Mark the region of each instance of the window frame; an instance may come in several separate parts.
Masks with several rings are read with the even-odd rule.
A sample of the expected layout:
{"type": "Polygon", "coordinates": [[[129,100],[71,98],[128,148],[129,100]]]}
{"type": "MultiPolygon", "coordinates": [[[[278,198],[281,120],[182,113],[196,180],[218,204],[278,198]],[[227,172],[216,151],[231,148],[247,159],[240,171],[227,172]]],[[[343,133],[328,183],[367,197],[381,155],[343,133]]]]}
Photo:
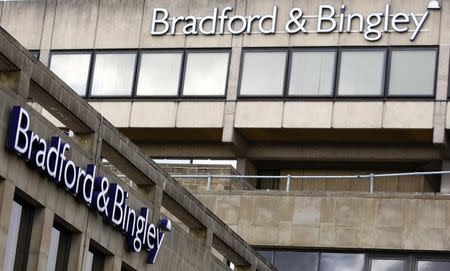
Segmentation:
{"type": "MultiPolygon", "coordinates": [[[[51,50],[49,55],[48,68],[50,69],[53,56],[56,55],[83,55],[88,54],[90,58],[90,62],[88,68],[88,72],[86,80],[86,86],[85,95],[80,95],[80,97],[86,98],[90,97],[90,89],[93,72],[94,51],[92,50],[51,50]]],[[[76,92],[77,91],[71,88],[72,90],[76,92]]],[[[56,73],[52,71],[55,75],[56,75],[56,73]]],[[[60,80],[64,81],[63,79],[60,80]]],[[[70,87],[67,83],[66,84],[70,87]]]]}
{"type": "Polygon", "coordinates": [[[127,101],[140,100],[158,100],[165,99],[178,100],[183,99],[187,100],[192,99],[200,99],[204,100],[211,99],[225,99],[227,95],[230,71],[231,57],[231,48],[225,47],[215,47],[213,48],[204,48],[200,49],[194,48],[157,48],[135,49],[104,49],[82,50],[76,50],[56,49],[50,51],[49,64],[50,67],[51,61],[52,54],[67,54],[71,55],[78,54],[90,54],[90,62],[87,81],[86,95],[82,97],[89,101],[114,100],[123,100],[127,101]],[[191,52],[196,53],[227,53],[228,57],[226,75],[224,95],[183,95],[184,80],[187,54],[191,52]],[[142,54],[150,54],[173,53],[182,53],[180,68],[179,80],[176,95],[137,95],[137,86],[139,78],[139,73],[141,65],[141,61],[142,54]],[[135,61],[133,70],[131,94],[127,95],[92,95],[92,91],[96,59],[98,54],[135,54],[135,61]]]}
{"type": "Polygon", "coordinates": [[[433,255],[422,255],[420,254],[412,258],[411,265],[411,269],[414,271],[418,271],[418,265],[419,261],[440,262],[446,262],[450,263],[450,257],[447,257],[447,258],[441,254],[433,255]]]}
{"type": "MultiPolygon", "coordinates": [[[[237,90],[237,100],[270,100],[293,101],[322,100],[327,101],[369,99],[372,101],[421,99],[422,100],[436,99],[439,58],[439,47],[434,45],[426,46],[376,46],[372,47],[362,46],[296,47],[244,47],[241,52],[238,75],[237,90]],[[432,95],[389,95],[389,88],[392,52],[397,50],[408,51],[428,50],[436,52],[433,91],[432,95]],[[342,55],[346,51],[384,51],[382,87],[381,95],[338,95],[342,55]],[[292,69],[292,57],[295,52],[335,52],[334,62],[333,87],[331,95],[289,95],[289,87],[292,69]],[[283,79],[283,88],[281,95],[251,95],[241,94],[244,62],[245,54],[249,52],[284,52],[286,56],[283,79]]],[[[58,49],[50,51],[49,66],[53,55],[60,54],[90,54],[90,63],[88,73],[86,95],[82,97],[89,101],[110,100],[136,101],[141,100],[204,100],[222,100],[227,98],[231,68],[232,50],[228,47],[215,47],[213,48],[158,48],[136,49],[109,49],[75,50],[58,49]],[[188,53],[228,53],[228,60],[224,95],[184,95],[184,82],[186,73],[187,57],[188,53]],[[142,58],[143,54],[154,54],[174,53],[182,53],[181,60],[177,95],[137,95],[137,87],[142,58]],[[92,95],[93,80],[96,58],[100,54],[135,54],[135,60],[132,79],[131,91],[129,95],[92,95]]],[[[446,95],[450,99],[450,85],[446,95]]]]}
{"type": "Polygon", "coordinates": [[[155,99],[162,98],[160,99],[170,98],[174,99],[180,97],[180,89],[182,83],[184,64],[185,54],[184,50],[180,49],[146,49],[138,51],[138,56],[135,79],[135,86],[131,98],[138,99],[155,99]],[[137,92],[139,79],[139,75],[141,66],[142,59],[142,55],[147,54],[175,54],[180,52],[181,56],[181,60],[179,73],[178,78],[177,94],[173,95],[138,95],[137,92]]]}
{"type": "Polygon", "coordinates": [[[241,52],[239,70],[238,85],[237,98],[244,98],[257,99],[261,98],[270,99],[277,99],[286,97],[287,87],[287,75],[289,71],[290,61],[290,48],[274,47],[269,48],[243,48],[241,52]],[[245,54],[246,52],[255,53],[275,53],[273,52],[279,53],[281,52],[286,54],[285,58],[285,62],[284,73],[282,77],[283,79],[282,85],[282,90],[280,95],[254,95],[242,94],[242,85],[243,73],[245,54]]]}
{"type": "Polygon", "coordinates": [[[289,64],[286,77],[285,90],[285,97],[288,98],[334,98],[335,92],[338,74],[337,75],[338,68],[338,64],[340,52],[339,48],[335,47],[310,47],[300,48],[296,47],[289,50],[288,52],[289,60],[289,64]],[[295,52],[303,52],[301,53],[310,52],[334,52],[333,74],[331,94],[329,95],[300,95],[298,94],[294,95],[290,95],[289,92],[290,82],[292,70],[292,59],[295,52]]]}
{"type": "MultiPolygon", "coordinates": [[[[312,101],[321,100],[326,101],[349,100],[367,100],[374,101],[419,99],[424,100],[435,100],[436,95],[439,59],[439,47],[434,45],[426,46],[406,46],[357,46],[303,47],[267,47],[263,48],[255,47],[247,47],[242,49],[240,61],[238,88],[238,93],[237,100],[251,100],[296,101],[312,101]],[[391,52],[396,50],[412,51],[421,50],[429,50],[436,51],[434,81],[433,95],[389,95],[389,79],[391,63],[391,52]],[[293,53],[298,52],[328,52],[333,50],[335,53],[334,73],[332,95],[323,95],[319,96],[307,95],[289,95],[289,86],[292,69],[291,66],[293,53]],[[382,87],[379,95],[338,95],[338,89],[340,77],[342,54],[345,51],[384,51],[383,67],[382,74],[382,87]],[[285,70],[283,95],[241,95],[241,85],[243,69],[244,52],[279,52],[281,51],[287,53],[288,60],[286,64],[287,66],[285,70]]],[[[450,86],[449,84],[448,96],[450,99],[450,86]]]]}
{"type": "MultiPolygon", "coordinates": [[[[13,270],[26,270],[31,247],[31,242],[33,231],[33,224],[35,217],[37,207],[32,203],[25,199],[26,194],[22,194],[22,192],[16,189],[13,200],[17,204],[21,206],[20,220],[17,235],[18,238],[16,242],[16,246],[14,254],[14,258],[12,262],[13,270]]],[[[9,232],[5,237],[5,249],[7,246],[7,240],[9,232]]]]}
{"type": "MultiPolygon", "coordinates": [[[[74,247],[74,242],[77,235],[81,234],[81,232],[63,218],[55,214],[53,220],[52,227],[51,225],[52,232],[54,228],[55,230],[59,231],[58,245],[56,249],[55,267],[55,271],[62,270],[66,270],[63,268],[72,263],[72,255],[74,247]]],[[[48,253],[50,256],[50,249],[48,253]]]]}
{"type": "Polygon", "coordinates": [[[405,264],[404,266],[404,270],[402,271],[410,271],[411,269],[412,263],[412,255],[403,254],[402,252],[398,253],[397,253],[389,255],[388,253],[366,253],[365,262],[365,269],[363,270],[370,271],[371,271],[371,266],[372,260],[403,260],[405,264]]]}
{"type": "Polygon", "coordinates": [[[333,95],[337,98],[365,98],[363,99],[381,98],[385,97],[387,83],[386,72],[389,60],[388,55],[390,50],[386,47],[342,47],[337,51],[339,51],[337,67],[336,72],[336,78],[334,91],[333,95]],[[342,54],[345,52],[384,52],[381,74],[382,73],[380,94],[372,95],[339,95],[339,85],[341,78],[341,74],[342,54]]]}
{"type": "Polygon", "coordinates": [[[227,94],[229,77],[230,70],[231,56],[231,49],[221,49],[216,48],[212,49],[185,49],[184,51],[182,65],[182,72],[180,81],[179,86],[179,97],[182,98],[194,99],[197,98],[226,98],[227,94]],[[224,90],[224,95],[184,95],[184,88],[186,76],[186,72],[188,56],[189,53],[226,53],[228,54],[226,74],[224,90]]]}
{"type": "MultiPolygon", "coordinates": [[[[93,254],[93,260],[91,270],[96,271],[95,267],[100,267],[100,271],[105,269],[106,262],[109,257],[114,256],[114,254],[99,244],[93,239],[91,238],[89,241],[88,253],[89,252],[93,254]],[[96,261],[96,259],[101,261],[100,262],[96,261]],[[94,265],[99,263],[99,266],[94,265]]],[[[88,259],[86,259],[85,264],[87,260],[88,259]]],[[[86,266],[87,265],[83,266],[86,267],[86,266]]]]}
{"type": "MultiPolygon", "coordinates": [[[[389,48],[388,53],[389,54],[388,59],[386,71],[386,81],[387,83],[385,87],[385,97],[390,98],[432,98],[436,98],[437,86],[438,71],[439,63],[439,46],[407,46],[409,47],[403,46],[393,46],[389,48]],[[419,51],[435,51],[435,58],[434,60],[435,64],[434,69],[435,69],[433,81],[433,90],[431,95],[389,95],[390,76],[392,59],[392,51],[404,51],[408,52],[419,51]]],[[[450,98],[450,91],[448,94],[450,98]]]]}
{"type": "Polygon", "coordinates": [[[139,50],[131,49],[132,50],[124,49],[107,49],[101,50],[93,50],[93,55],[91,61],[91,69],[89,75],[90,79],[89,82],[88,93],[87,98],[95,100],[102,99],[132,99],[135,92],[137,80],[136,82],[137,68],[139,60],[139,53],[138,55],[139,50]],[[97,55],[106,55],[109,54],[113,55],[124,54],[135,54],[135,61],[133,69],[132,79],[130,93],[129,95],[92,95],[92,90],[94,79],[94,75],[96,63],[97,55]]]}

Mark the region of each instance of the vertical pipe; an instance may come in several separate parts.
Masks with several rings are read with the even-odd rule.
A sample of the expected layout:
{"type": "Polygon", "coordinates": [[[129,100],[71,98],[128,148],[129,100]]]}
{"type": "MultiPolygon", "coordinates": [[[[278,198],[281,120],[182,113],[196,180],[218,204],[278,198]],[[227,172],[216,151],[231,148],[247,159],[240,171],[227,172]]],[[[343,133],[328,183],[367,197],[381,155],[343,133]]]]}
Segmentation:
{"type": "Polygon", "coordinates": [[[211,187],[212,176],[209,174],[208,173],[207,180],[207,185],[206,190],[209,191],[211,187]]]}
{"type": "Polygon", "coordinates": [[[290,190],[291,176],[292,175],[287,175],[286,191],[287,192],[291,191],[290,190]]]}
{"type": "Polygon", "coordinates": [[[370,193],[372,194],[374,191],[374,175],[372,172],[370,175],[370,193]]]}

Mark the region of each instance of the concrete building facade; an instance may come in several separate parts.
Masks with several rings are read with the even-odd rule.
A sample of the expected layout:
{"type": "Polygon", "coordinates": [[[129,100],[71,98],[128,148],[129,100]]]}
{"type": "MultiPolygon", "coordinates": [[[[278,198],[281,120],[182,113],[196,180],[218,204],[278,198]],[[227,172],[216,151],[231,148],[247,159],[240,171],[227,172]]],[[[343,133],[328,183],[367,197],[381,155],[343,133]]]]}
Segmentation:
{"type": "MultiPolygon", "coordinates": [[[[284,0],[163,1],[155,0],[37,0],[2,3],[0,24],[64,82],[138,146],[146,156],[156,159],[223,159],[236,161],[237,174],[224,169],[205,169],[201,174],[234,174],[275,176],[270,179],[250,178],[249,183],[259,190],[249,190],[247,185],[230,185],[228,179],[218,178],[214,191],[205,191],[199,179],[178,179],[246,241],[255,247],[280,270],[449,270],[449,203],[450,179],[447,175],[378,177],[373,185],[369,179],[329,178],[325,176],[448,170],[450,158],[447,133],[450,128],[449,92],[450,42],[450,2],[446,0],[377,0],[373,1],[331,0],[316,1],[284,0]],[[276,176],[316,176],[324,176],[318,179],[299,178],[290,180],[276,176]]],[[[38,100],[32,105],[58,127],[68,126],[55,111],[41,106],[38,100]]],[[[192,174],[192,167],[165,166],[168,171],[177,174],[192,174]]],[[[5,84],[13,84],[15,80],[7,79],[5,84]]]]}
{"type": "Polygon", "coordinates": [[[191,194],[160,168],[135,145],[86,102],[67,86],[4,30],[0,29],[1,78],[0,93],[0,140],[3,145],[0,156],[0,270],[230,270],[223,259],[231,261],[237,270],[275,270],[249,245],[191,194]],[[44,116],[34,109],[36,103],[53,114],[70,129],[70,133],[57,128],[44,116]],[[125,182],[110,170],[112,166],[133,182],[125,182]],[[168,217],[179,220],[185,228],[171,223],[168,217]],[[117,197],[120,189],[127,192],[120,201],[117,197]],[[102,162],[104,158],[108,160],[108,167],[102,162]],[[112,217],[122,222],[116,224],[112,217]]]}

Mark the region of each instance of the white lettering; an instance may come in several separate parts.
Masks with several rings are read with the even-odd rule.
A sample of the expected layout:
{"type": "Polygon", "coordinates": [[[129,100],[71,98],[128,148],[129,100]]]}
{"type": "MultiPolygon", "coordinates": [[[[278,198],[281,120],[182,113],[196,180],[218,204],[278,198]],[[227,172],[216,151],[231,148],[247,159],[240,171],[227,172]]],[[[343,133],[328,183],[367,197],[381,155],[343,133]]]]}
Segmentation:
{"type": "Polygon", "coordinates": [[[151,35],[163,35],[167,33],[169,29],[169,24],[167,21],[169,14],[167,10],[163,8],[154,8],[153,13],[153,18],[151,28],[151,35]],[[163,30],[158,31],[157,29],[159,24],[160,26],[161,24],[165,26],[164,27],[163,30]],[[158,19],[158,13],[162,13],[163,14],[162,18],[158,19]]]}
{"type": "Polygon", "coordinates": [[[425,22],[427,17],[429,14],[428,10],[422,17],[420,21],[418,21],[416,14],[413,12],[410,13],[412,18],[415,25],[416,26],[412,35],[410,38],[411,42],[412,41],[416,38],[416,36],[425,22]]]}
{"type": "Polygon", "coordinates": [[[336,27],[336,21],[333,17],[335,16],[335,8],[329,5],[320,5],[319,8],[319,12],[317,26],[317,32],[320,33],[328,33],[333,31],[336,27]],[[327,22],[331,23],[331,26],[327,28],[323,28],[323,22],[327,22]],[[329,11],[329,15],[324,15],[324,14],[325,9],[329,11]]]}

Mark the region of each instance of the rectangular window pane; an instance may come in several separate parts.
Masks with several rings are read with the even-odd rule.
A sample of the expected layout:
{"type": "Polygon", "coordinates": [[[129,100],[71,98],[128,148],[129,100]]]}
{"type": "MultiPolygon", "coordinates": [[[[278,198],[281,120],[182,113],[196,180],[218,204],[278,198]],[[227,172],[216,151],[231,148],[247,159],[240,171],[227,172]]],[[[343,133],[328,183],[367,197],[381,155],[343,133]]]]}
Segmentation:
{"type": "Polygon", "coordinates": [[[320,271],[343,271],[341,270],[350,271],[362,271],[364,264],[364,254],[360,254],[328,253],[322,253],[320,259],[320,271]]]}
{"type": "Polygon", "coordinates": [[[404,271],[405,269],[405,260],[382,259],[381,259],[372,259],[371,262],[371,271],[404,271]]]}
{"type": "Polygon", "coordinates": [[[57,53],[53,53],[51,57],[50,69],[68,85],[78,93],[79,95],[84,96],[86,95],[87,84],[90,64],[91,60],[91,54],[73,54],[57,53]]]}
{"type": "Polygon", "coordinates": [[[94,254],[90,251],[88,251],[86,262],[86,265],[85,270],[88,271],[92,271],[93,265],[94,254]]]}
{"type": "Polygon", "coordinates": [[[418,50],[412,51],[394,50],[391,54],[391,61],[389,81],[389,95],[401,95],[399,96],[407,95],[411,96],[418,95],[433,95],[434,89],[436,57],[436,50],[418,50]]]}
{"type": "Polygon", "coordinates": [[[329,52],[293,52],[292,54],[290,75],[289,88],[289,95],[321,96],[328,96],[332,95],[334,79],[335,59],[336,52],[329,52]]]}
{"type": "Polygon", "coordinates": [[[182,58],[182,53],[145,53],[141,55],[141,58],[137,89],[137,96],[175,96],[178,94],[179,80],[182,58]]]}
{"type": "Polygon", "coordinates": [[[65,229],[59,224],[55,224],[52,229],[48,259],[47,267],[47,271],[62,271],[67,269],[68,262],[70,249],[71,236],[70,232],[65,229]]]}
{"type": "Polygon", "coordinates": [[[132,92],[136,55],[135,53],[114,53],[109,54],[96,54],[95,61],[91,94],[93,96],[130,96],[132,92]]]}
{"type": "Polygon", "coordinates": [[[19,235],[20,221],[21,223],[22,206],[15,201],[13,201],[11,210],[10,219],[7,238],[6,242],[6,246],[4,259],[3,268],[2,270],[7,271],[14,271],[14,260],[16,255],[16,251],[19,235]]]}
{"type": "Polygon", "coordinates": [[[257,252],[266,259],[269,263],[273,264],[274,252],[275,251],[269,250],[258,250],[257,252]]]}
{"type": "Polygon", "coordinates": [[[241,80],[240,95],[249,96],[281,96],[283,92],[285,72],[286,58],[287,52],[245,52],[244,56],[241,80]]]}
{"type": "Polygon", "coordinates": [[[190,96],[201,96],[205,95],[214,96],[221,96],[225,95],[225,89],[227,77],[229,53],[224,52],[218,53],[191,53],[193,52],[187,54],[183,91],[183,95],[190,96]]]}
{"type": "Polygon", "coordinates": [[[36,59],[40,59],[39,58],[40,51],[36,50],[31,50],[33,51],[30,51],[34,58],[35,57],[36,59]]]}
{"type": "Polygon", "coordinates": [[[450,270],[450,262],[442,261],[419,261],[418,264],[417,271],[446,271],[450,270]]]}
{"type": "Polygon", "coordinates": [[[279,251],[275,251],[275,261],[274,265],[278,270],[287,271],[316,271],[317,267],[317,263],[318,253],[308,252],[279,251]]]}
{"type": "Polygon", "coordinates": [[[385,51],[343,51],[341,54],[341,58],[339,78],[338,95],[343,96],[377,96],[382,95],[383,89],[385,62],[385,51]]]}
{"type": "Polygon", "coordinates": [[[34,211],[31,206],[19,200],[14,199],[12,203],[11,210],[7,239],[6,240],[6,247],[3,265],[3,270],[26,271],[30,244],[34,211]]]}
{"type": "Polygon", "coordinates": [[[86,265],[85,270],[88,271],[103,271],[104,267],[104,262],[105,256],[93,247],[90,247],[88,253],[86,261],[86,265]]]}
{"type": "Polygon", "coordinates": [[[55,271],[56,269],[56,265],[57,257],[58,247],[60,236],[60,231],[53,227],[52,229],[50,245],[48,258],[47,267],[47,271],[55,271]]]}

